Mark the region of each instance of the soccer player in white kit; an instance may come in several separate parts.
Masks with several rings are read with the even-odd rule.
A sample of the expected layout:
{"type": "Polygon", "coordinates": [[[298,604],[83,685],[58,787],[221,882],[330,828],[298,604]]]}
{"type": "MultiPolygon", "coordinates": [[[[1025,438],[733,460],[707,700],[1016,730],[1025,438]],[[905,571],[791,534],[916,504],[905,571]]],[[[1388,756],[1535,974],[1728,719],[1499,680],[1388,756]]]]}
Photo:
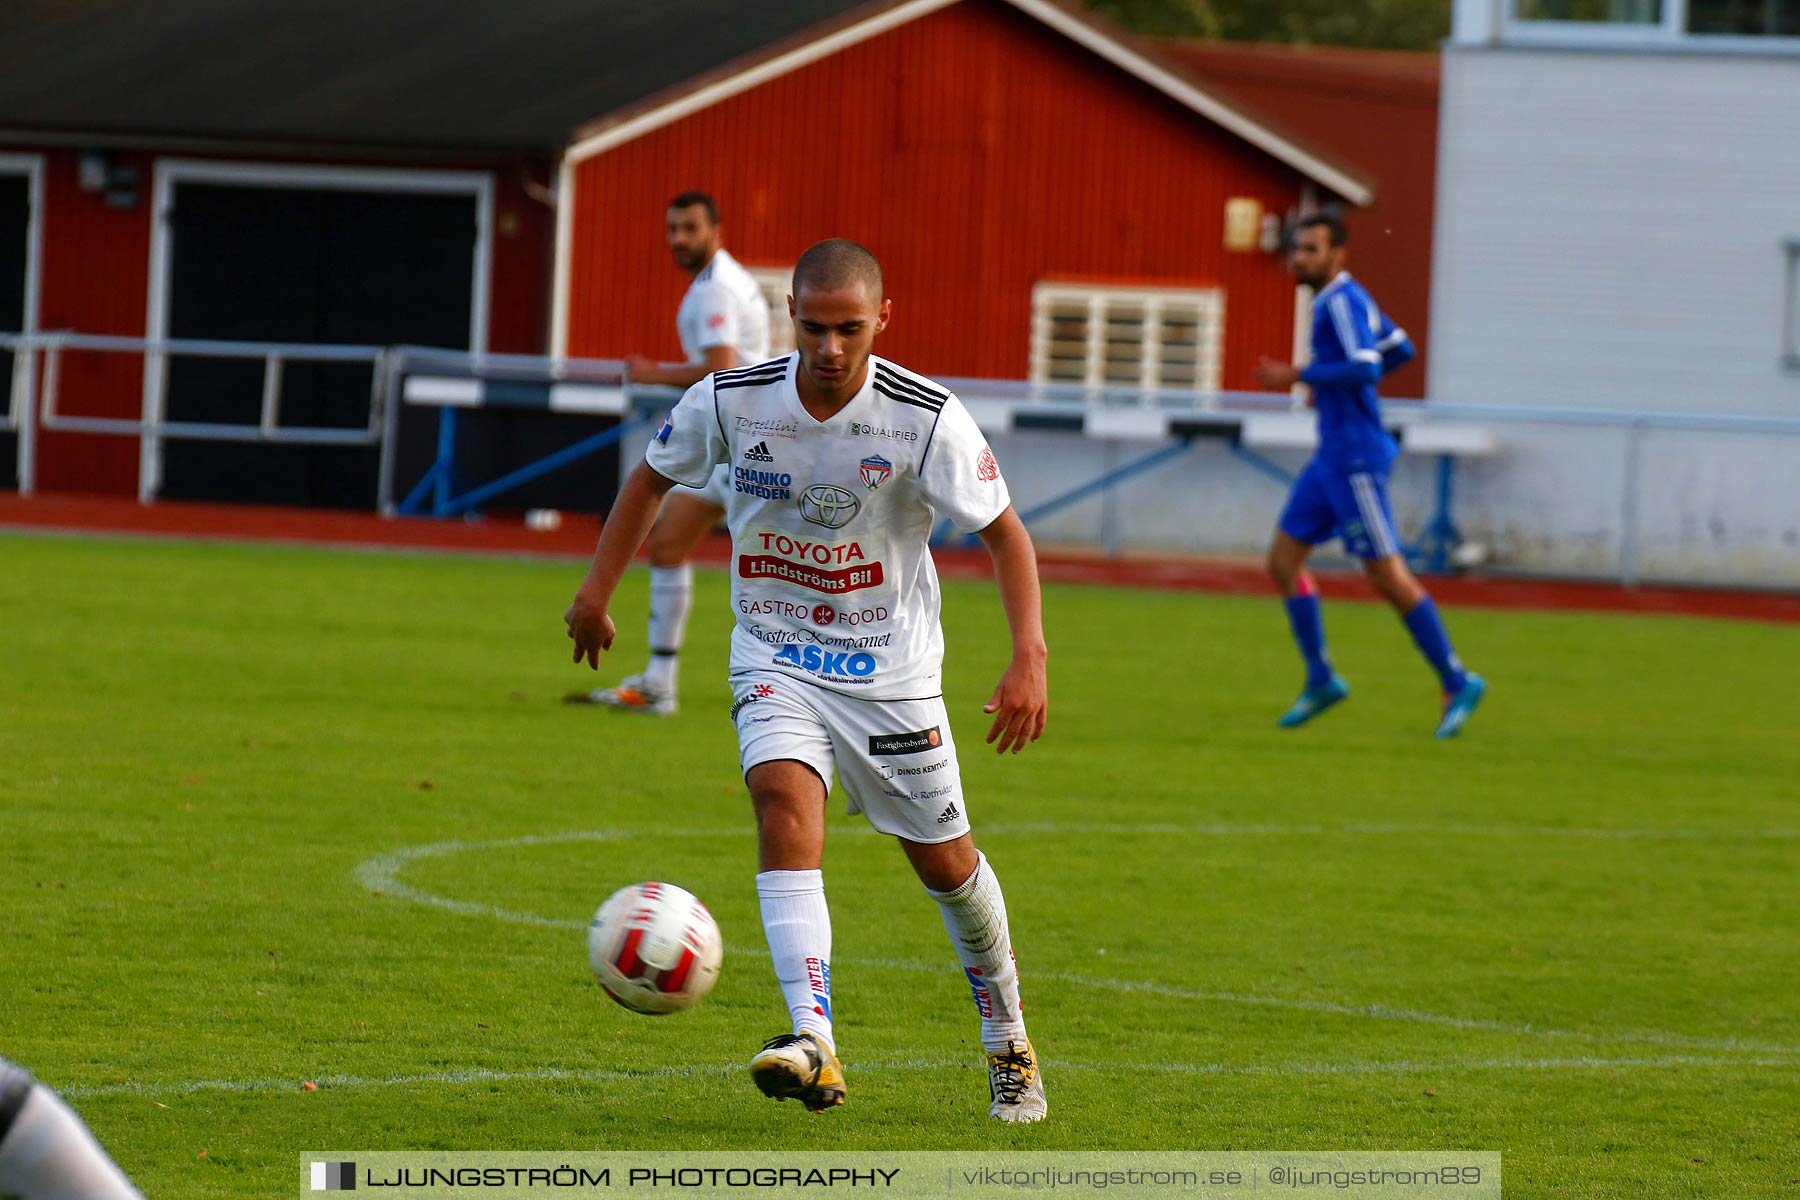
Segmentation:
{"type": "Polygon", "coordinates": [[[616,632],[607,610],[620,577],[649,527],[661,495],[678,483],[701,483],[721,463],[733,473],[728,518],[733,541],[731,680],[741,763],[757,817],[761,916],[793,1032],[774,1037],[750,1062],[753,1079],[766,1094],[820,1111],[844,1102],[845,1083],[832,1032],[830,920],[821,875],[825,806],[834,769],[852,811],[897,840],[940,911],[975,998],[989,1071],[991,1114],[1009,1123],[1041,1120],[1048,1111],[1037,1058],[1024,1024],[1004,898],[993,870],[972,839],[941,682],[940,590],[927,542],[936,515],[978,534],[990,551],[1013,645],[1013,655],[984,711],[995,715],[986,740],[1016,754],[1043,733],[1047,708],[1046,659],[1035,552],[984,438],[960,401],[940,386],[869,353],[890,312],[875,257],[852,241],[832,239],[809,248],[796,266],[790,306],[798,350],[783,360],[709,376],[688,390],[627,480],[603,530],[592,566],[565,616],[576,659],[595,667],[616,632]]]}
{"type": "MultiPolygon", "coordinates": [[[[754,278],[723,248],[717,208],[712,199],[702,192],[683,192],[669,202],[666,232],[673,259],[693,280],[677,311],[678,334],[687,362],[667,365],[637,354],[627,359],[627,377],[634,382],[686,388],[710,373],[758,363],[770,357],[768,306],[754,278]]],[[[602,705],[625,711],[671,716],[678,707],[678,663],[692,601],[692,569],[687,560],[697,542],[723,518],[730,485],[729,471],[722,467],[700,487],[677,486],[670,491],[646,544],[650,567],[649,659],[645,669],[614,686],[566,695],[565,703],[602,705]]]]}

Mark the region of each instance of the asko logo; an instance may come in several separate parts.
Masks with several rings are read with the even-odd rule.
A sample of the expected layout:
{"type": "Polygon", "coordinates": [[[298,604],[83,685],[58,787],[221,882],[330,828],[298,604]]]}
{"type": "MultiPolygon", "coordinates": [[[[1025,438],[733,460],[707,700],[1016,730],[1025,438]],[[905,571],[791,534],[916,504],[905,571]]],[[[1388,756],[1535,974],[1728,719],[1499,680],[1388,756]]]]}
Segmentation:
{"type": "Polygon", "coordinates": [[[865,679],[874,674],[877,665],[876,658],[865,652],[835,652],[813,645],[802,647],[787,645],[773,657],[775,662],[791,666],[815,675],[854,679],[865,679]]]}

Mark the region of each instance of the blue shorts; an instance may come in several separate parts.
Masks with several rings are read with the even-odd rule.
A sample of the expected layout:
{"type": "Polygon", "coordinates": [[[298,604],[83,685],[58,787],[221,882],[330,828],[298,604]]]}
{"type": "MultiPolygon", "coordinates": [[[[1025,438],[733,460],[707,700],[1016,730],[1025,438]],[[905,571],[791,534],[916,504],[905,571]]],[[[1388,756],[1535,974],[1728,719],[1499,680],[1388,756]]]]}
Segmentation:
{"type": "Polygon", "coordinates": [[[1386,471],[1347,471],[1314,457],[1295,482],[1277,525],[1281,531],[1311,546],[1338,534],[1349,554],[1365,560],[1385,557],[1401,552],[1388,493],[1386,471]]]}

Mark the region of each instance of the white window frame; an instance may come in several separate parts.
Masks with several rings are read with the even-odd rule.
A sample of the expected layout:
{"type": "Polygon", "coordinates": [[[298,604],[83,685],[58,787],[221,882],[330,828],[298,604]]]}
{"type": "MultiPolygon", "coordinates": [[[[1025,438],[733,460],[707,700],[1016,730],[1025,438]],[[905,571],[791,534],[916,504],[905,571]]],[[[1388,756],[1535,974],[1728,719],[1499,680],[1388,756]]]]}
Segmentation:
{"type": "Polygon", "coordinates": [[[1783,240],[1783,248],[1785,253],[1783,333],[1783,363],[1788,369],[1800,371],[1800,235],[1783,240]]]}
{"type": "Polygon", "coordinates": [[[794,269],[792,265],[784,266],[753,266],[740,263],[757,284],[768,307],[771,358],[784,356],[796,349],[792,322],[786,304],[790,291],[794,269]]]}
{"type": "Polygon", "coordinates": [[[1800,37],[1692,33],[1687,30],[1689,0],[1660,0],[1662,9],[1658,23],[1625,23],[1529,19],[1516,16],[1521,0],[1498,0],[1504,40],[1514,44],[1574,48],[1636,48],[1734,53],[1775,53],[1800,54],[1800,37]]]}
{"type": "MultiPolygon", "coordinates": [[[[22,328],[13,332],[29,335],[38,332],[42,259],[44,203],[44,158],[41,154],[0,154],[0,175],[23,175],[27,182],[28,218],[22,322],[22,328]]],[[[0,409],[9,413],[18,434],[16,485],[21,496],[31,496],[35,490],[35,420],[26,417],[25,407],[35,402],[36,354],[21,351],[15,357],[12,376],[0,384],[8,389],[9,395],[0,409]]]]}
{"type": "Polygon", "coordinates": [[[1074,382],[1052,379],[1050,372],[1052,319],[1050,309],[1056,303],[1086,304],[1088,309],[1084,384],[1090,387],[1173,387],[1201,392],[1218,392],[1222,385],[1226,296],[1223,287],[1155,288],[1061,282],[1039,282],[1033,286],[1031,347],[1029,377],[1033,383],[1074,382]],[[1162,381],[1160,341],[1148,345],[1139,361],[1139,378],[1135,385],[1106,378],[1104,347],[1105,314],[1110,303],[1127,303],[1145,308],[1145,329],[1160,329],[1160,314],[1171,302],[1201,307],[1208,333],[1196,347],[1195,382],[1170,385],[1162,381]]]}

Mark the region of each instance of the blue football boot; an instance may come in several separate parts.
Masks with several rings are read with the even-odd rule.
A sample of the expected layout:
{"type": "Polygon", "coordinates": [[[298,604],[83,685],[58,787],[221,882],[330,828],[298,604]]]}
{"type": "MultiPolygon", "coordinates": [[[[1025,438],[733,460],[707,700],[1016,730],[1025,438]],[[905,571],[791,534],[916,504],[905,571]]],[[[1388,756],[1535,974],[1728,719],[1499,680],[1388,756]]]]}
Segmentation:
{"type": "Polygon", "coordinates": [[[1327,682],[1307,688],[1296,701],[1278,720],[1278,726],[1285,728],[1293,728],[1301,725],[1349,696],[1349,686],[1342,677],[1334,674],[1327,682]]]}
{"type": "Polygon", "coordinates": [[[1437,727],[1435,736],[1440,739],[1456,736],[1481,702],[1486,690],[1486,683],[1482,677],[1473,673],[1467,673],[1464,687],[1452,694],[1446,693],[1443,714],[1437,727]]]}

